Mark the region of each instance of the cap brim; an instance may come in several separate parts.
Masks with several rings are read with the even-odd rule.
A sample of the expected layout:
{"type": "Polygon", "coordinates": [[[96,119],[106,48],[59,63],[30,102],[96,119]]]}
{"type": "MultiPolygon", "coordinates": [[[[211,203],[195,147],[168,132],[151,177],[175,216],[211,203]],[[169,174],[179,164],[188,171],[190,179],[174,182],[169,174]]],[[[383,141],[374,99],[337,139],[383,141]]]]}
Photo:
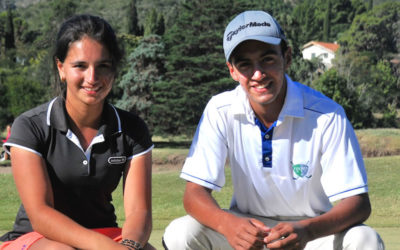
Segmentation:
{"type": "Polygon", "coordinates": [[[275,45],[279,45],[280,44],[282,39],[281,38],[262,36],[248,36],[243,39],[238,40],[231,48],[233,48],[225,55],[226,57],[226,61],[229,61],[229,59],[232,53],[237,46],[243,42],[250,40],[255,40],[269,44],[275,45]]]}

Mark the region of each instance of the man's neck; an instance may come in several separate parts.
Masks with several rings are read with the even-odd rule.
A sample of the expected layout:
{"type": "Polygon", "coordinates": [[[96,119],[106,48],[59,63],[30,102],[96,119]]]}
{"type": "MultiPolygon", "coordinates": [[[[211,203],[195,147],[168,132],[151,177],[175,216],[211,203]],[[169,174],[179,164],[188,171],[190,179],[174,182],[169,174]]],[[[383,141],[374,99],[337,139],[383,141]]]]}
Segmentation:
{"type": "Polygon", "coordinates": [[[269,128],[278,118],[284,104],[287,90],[287,84],[284,84],[282,91],[280,93],[276,99],[271,103],[263,105],[256,104],[250,103],[251,106],[254,112],[257,117],[265,126],[269,128]]]}

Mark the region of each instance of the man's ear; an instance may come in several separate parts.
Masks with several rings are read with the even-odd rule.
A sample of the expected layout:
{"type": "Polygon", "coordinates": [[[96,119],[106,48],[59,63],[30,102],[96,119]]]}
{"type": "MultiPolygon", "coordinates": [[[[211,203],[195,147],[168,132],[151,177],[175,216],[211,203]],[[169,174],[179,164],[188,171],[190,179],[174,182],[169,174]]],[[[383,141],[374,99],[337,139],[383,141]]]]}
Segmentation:
{"type": "Polygon", "coordinates": [[[226,62],[227,65],[229,69],[230,74],[233,80],[238,81],[239,77],[238,79],[237,73],[233,66],[230,62],[226,62]]]}
{"type": "Polygon", "coordinates": [[[285,61],[285,70],[286,72],[289,68],[292,62],[292,52],[291,47],[287,47],[287,49],[286,49],[284,57],[285,61]]]}

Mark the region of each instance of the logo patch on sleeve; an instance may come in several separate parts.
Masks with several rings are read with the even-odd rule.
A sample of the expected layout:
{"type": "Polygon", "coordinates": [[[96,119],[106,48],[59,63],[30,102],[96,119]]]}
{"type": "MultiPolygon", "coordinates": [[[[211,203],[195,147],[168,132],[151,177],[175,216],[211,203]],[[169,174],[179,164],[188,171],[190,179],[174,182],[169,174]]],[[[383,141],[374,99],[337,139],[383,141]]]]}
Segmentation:
{"type": "Polygon", "coordinates": [[[112,165],[122,164],[126,162],[126,156],[117,156],[113,157],[109,157],[108,159],[108,163],[112,165]]]}

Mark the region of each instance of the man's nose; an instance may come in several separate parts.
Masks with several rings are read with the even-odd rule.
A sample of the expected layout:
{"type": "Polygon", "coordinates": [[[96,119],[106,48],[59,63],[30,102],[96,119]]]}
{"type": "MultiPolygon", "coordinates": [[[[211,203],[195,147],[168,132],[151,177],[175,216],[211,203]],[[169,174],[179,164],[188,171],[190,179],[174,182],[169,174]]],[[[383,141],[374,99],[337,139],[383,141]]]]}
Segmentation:
{"type": "Polygon", "coordinates": [[[253,77],[251,77],[255,80],[260,80],[264,78],[266,74],[265,73],[264,69],[260,66],[262,65],[256,64],[254,67],[253,73],[253,77]]]}

